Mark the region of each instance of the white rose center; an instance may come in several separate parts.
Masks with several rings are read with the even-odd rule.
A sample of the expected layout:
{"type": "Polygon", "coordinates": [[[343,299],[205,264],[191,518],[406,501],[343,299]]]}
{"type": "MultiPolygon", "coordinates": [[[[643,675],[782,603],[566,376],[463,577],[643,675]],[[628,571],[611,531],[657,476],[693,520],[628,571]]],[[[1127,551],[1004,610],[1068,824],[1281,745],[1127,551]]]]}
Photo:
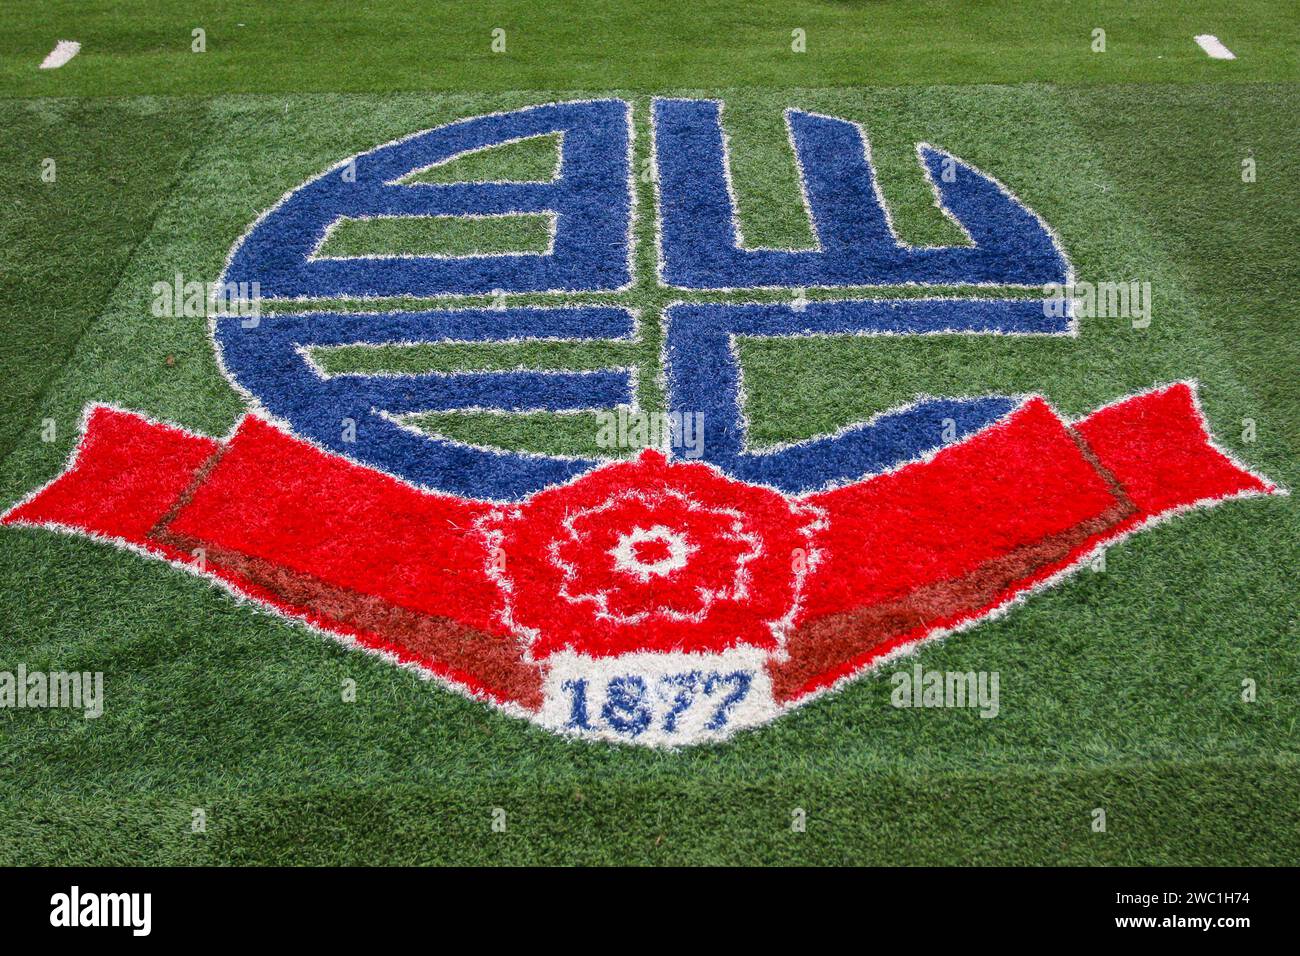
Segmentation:
{"type": "Polygon", "coordinates": [[[609,551],[616,569],[644,581],[653,576],[665,576],[686,566],[689,556],[695,549],[682,534],[662,525],[656,525],[648,529],[636,527],[630,532],[621,536],[616,546],[609,551]],[[639,546],[649,542],[661,542],[666,549],[666,555],[653,562],[644,561],[638,554],[639,546]]]}

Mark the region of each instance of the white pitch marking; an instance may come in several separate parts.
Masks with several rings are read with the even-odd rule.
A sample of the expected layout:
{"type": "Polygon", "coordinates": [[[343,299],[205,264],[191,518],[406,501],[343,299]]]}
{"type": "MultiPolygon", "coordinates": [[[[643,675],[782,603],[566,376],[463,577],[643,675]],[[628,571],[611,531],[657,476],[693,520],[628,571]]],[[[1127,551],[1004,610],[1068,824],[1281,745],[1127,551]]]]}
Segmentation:
{"type": "Polygon", "coordinates": [[[1237,58],[1215,35],[1195,35],[1194,40],[1210,58],[1229,60],[1237,58]]]}
{"type": "Polygon", "coordinates": [[[78,41],[59,40],[54,48],[40,64],[40,69],[56,69],[66,64],[79,52],[81,46],[78,41]]]}

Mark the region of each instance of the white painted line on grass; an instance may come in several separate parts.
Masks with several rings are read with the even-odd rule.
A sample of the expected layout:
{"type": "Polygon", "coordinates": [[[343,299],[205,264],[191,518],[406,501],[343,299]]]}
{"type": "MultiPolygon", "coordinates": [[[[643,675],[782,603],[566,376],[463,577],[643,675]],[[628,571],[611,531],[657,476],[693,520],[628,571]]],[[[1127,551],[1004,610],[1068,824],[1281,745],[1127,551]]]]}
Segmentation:
{"type": "Polygon", "coordinates": [[[1214,35],[1205,34],[1194,36],[1195,41],[1211,58],[1228,60],[1235,59],[1235,55],[1214,35]]]}
{"type": "Polygon", "coordinates": [[[79,51],[81,47],[80,43],[76,41],[59,40],[54,48],[47,56],[40,65],[40,69],[55,69],[61,67],[73,58],[79,51]]]}

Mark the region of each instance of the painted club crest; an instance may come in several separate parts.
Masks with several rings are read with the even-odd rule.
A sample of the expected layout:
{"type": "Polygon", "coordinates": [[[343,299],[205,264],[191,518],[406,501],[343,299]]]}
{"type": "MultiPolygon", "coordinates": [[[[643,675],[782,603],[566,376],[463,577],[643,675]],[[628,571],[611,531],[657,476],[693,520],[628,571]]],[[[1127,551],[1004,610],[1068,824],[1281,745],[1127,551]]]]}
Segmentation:
{"type": "Polygon", "coordinates": [[[866,132],[855,123],[792,109],[784,116],[815,244],[807,249],[751,248],[740,234],[720,101],[655,98],[650,109],[655,208],[636,208],[632,106],[608,99],[550,104],[462,120],[354,155],[288,193],[234,244],[220,282],[257,284],[275,315],[215,317],[210,328],[221,367],[252,407],[227,438],[213,439],[102,404],[88,408],[81,441],[65,472],[4,515],[4,524],[53,527],[112,540],[203,574],[231,591],[561,733],[666,747],[711,740],[766,722],[925,640],[970,626],[1063,577],[1109,543],[1184,509],[1279,490],[1214,445],[1190,382],[1163,385],[1068,422],[1042,396],[927,396],[831,434],[776,448],[750,448],[737,338],[794,338],[928,334],[1074,336],[1075,316],[999,290],[1071,285],[1074,273],[1056,234],[999,181],[937,147],[919,143],[916,158],[940,208],[966,235],[961,246],[911,246],[898,237],[877,183],[866,132]],[[671,441],[628,460],[540,455],[483,447],[413,429],[404,419],[419,412],[638,410],[635,369],[331,375],[312,359],[312,349],[404,343],[636,340],[638,314],[617,302],[634,281],[636,217],[654,217],[658,284],[684,293],[662,316],[662,378],[667,421],[701,423],[699,455],[680,456],[671,441]],[[510,216],[544,217],[550,237],[544,252],[449,255],[327,255],[328,237],[348,221],[414,217],[463,220],[510,216]],[[425,182],[418,175],[479,150],[538,137],[556,140],[558,162],[549,180],[425,182]],[[934,286],[946,295],[782,303],[753,301],[756,290],[934,286]],[[498,294],[504,306],[402,310],[395,301],[498,294]],[[511,304],[510,296],[573,294],[561,305],[511,304]],[[374,301],[362,312],[310,307],[327,299],[374,301]]]}

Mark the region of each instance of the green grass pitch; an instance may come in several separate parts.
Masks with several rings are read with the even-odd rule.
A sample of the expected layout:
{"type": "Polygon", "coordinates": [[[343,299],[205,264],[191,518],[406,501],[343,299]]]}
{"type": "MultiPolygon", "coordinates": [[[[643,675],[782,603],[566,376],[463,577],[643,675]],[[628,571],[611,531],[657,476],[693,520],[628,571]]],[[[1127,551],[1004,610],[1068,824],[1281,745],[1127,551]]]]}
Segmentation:
{"type": "MultiPolygon", "coordinates": [[[[749,243],[787,245],[809,240],[780,111],[792,106],[863,122],[899,229],[912,243],[953,241],[914,160],[913,143],[934,142],[998,177],[1058,231],[1082,279],[1150,281],[1155,309],[1149,329],[1118,319],[1084,320],[1079,339],[932,338],[747,341],[741,353],[755,441],[766,445],[822,434],[923,394],[1041,391],[1074,416],[1153,383],[1196,377],[1217,439],[1284,487],[1300,487],[1300,258],[1295,249],[1300,198],[1300,30],[1290,3],[955,2],[727,4],[398,3],[384,5],[235,3],[28,4],[0,18],[0,508],[59,471],[86,401],[109,401],[216,436],[227,432],[244,405],[217,369],[203,319],[154,319],[150,286],[173,276],[215,278],[234,239],[285,191],[357,151],[458,117],[610,92],[634,102],[637,169],[648,156],[648,105],[652,93],[724,97],[740,211],[749,243]],[[78,39],[83,51],[58,71],[35,68],[58,39],[78,39]],[[1238,59],[1211,61],[1191,38],[1217,34],[1238,59]],[[205,29],[206,53],[191,53],[192,29],[205,29]],[[490,51],[492,29],[506,30],[506,52],[490,51]],[[793,29],[806,31],[807,52],[791,52],[793,29]],[[1093,52],[1093,29],[1106,30],[1107,51],[1093,52]]],[[[1287,864],[1300,856],[1300,615],[1296,591],[1300,515],[1295,497],[1249,500],[1179,519],[1110,549],[1103,572],[1085,570],[1001,618],[920,651],[925,668],[1001,673],[1001,714],[891,708],[888,667],[771,724],[720,744],[666,752],[565,740],[235,601],[202,581],[108,546],[34,530],[0,530],[0,669],[104,671],[105,713],[0,710],[0,863],[718,863],[1287,864]],[[496,807],[508,811],[505,833],[491,829],[496,807]],[[1106,808],[1107,832],[1092,829],[1096,807],[1106,808]],[[791,830],[794,809],[806,811],[806,832],[791,830]]],[[[518,301],[623,303],[643,311],[637,343],[329,350],[318,361],[336,371],[638,365],[642,404],[658,405],[659,310],[670,300],[710,298],[660,289],[653,280],[652,185],[640,180],[636,286],[620,295],[524,296],[518,301]]],[[[437,414],[415,424],[480,444],[574,454],[593,452],[595,422],[581,416],[437,414]]],[[[545,226],[522,217],[485,233],[379,227],[336,234],[340,248],[454,252],[545,243],[545,226]]],[[[546,175],[554,143],[482,153],[425,179],[546,175]]]]}

